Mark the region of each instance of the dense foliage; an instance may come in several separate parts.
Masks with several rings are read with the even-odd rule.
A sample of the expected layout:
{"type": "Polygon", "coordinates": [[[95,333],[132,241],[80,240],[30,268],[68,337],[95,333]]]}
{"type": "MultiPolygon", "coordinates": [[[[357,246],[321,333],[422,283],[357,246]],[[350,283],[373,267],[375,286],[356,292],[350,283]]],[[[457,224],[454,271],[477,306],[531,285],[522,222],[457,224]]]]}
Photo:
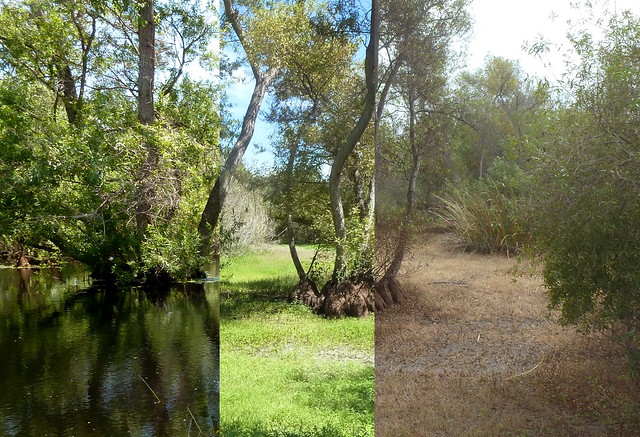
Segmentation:
{"type": "Polygon", "coordinates": [[[141,19],[136,5],[128,2],[3,2],[0,14],[0,170],[3,180],[0,196],[0,236],[7,246],[33,248],[59,253],[85,263],[97,276],[128,281],[156,271],[182,278],[202,268],[203,261],[195,256],[198,236],[193,230],[205,195],[217,168],[219,120],[216,89],[208,82],[192,80],[182,69],[188,61],[204,52],[211,30],[195,3],[157,3],[156,32],[158,50],[156,54],[155,123],[143,123],[140,114],[137,50],[140,38],[135,30],[141,19]],[[140,207],[147,204],[148,228],[139,226],[140,207]],[[155,163],[145,171],[150,149],[154,151],[155,163]],[[141,194],[141,187],[152,187],[141,194]]]}
{"type": "Polygon", "coordinates": [[[533,214],[536,238],[543,254],[545,282],[549,288],[550,304],[560,309],[565,322],[579,325],[588,330],[593,329],[611,331],[630,349],[637,372],[640,365],[640,269],[640,221],[640,148],[639,113],[640,94],[637,87],[640,71],[637,43],[640,39],[640,22],[636,16],[626,15],[611,18],[602,41],[595,43],[585,32],[572,40],[576,51],[582,57],[569,86],[575,100],[570,108],[561,111],[552,121],[555,127],[542,161],[533,214]]]}
{"type": "Polygon", "coordinates": [[[237,242],[259,228],[260,237],[277,235],[294,247],[296,240],[335,246],[334,282],[372,276],[374,193],[378,200],[379,223],[397,232],[397,271],[416,215],[437,212],[468,249],[511,253],[531,243],[543,257],[552,306],[561,309],[565,321],[590,328],[614,329],[636,350],[639,310],[638,241],[639,108],[638,18],[628,13],[609,17],[600,40],[580,29],[569,38],[578,60],[557,89],[529,75],[514,61],[489,57],[482,69],[454,75],[451,41],[469,28],[466,0],[380,2],[377,25],[352,2],[239,2],[224,1],[225,43],[238,50],[230,62],[223,64],[223,76],[233,78],[239,64],[249,66],[255,80],[253,98],[238,134],[230,121],[221,126],[218,88],[188,76],[184,67],[192,60],[207,58],[206,46],[213,33],[198,2],[59,1],[4,1],[0,14],[0,244],[23,255],[38,250],[67,256],[85,263],[96,275],[126,281],[165,274],[175,278],[193,275],[205,265],[203,242],[212,236],[222,212],[222,240],[237,242]],[[267,92],[273,96],[268,118],[275,126],[275,168],[259,177],[242,175],[232,184],[267,92]],[[152,103],[140,97],[149,86],[143,59],[145,40],[142,30],[155,32],[152,103]],[[223,154],[227,162],[219,173],[219,132],[237,141],[223,154]],[[379,68],[371,50],[379,40],[386,54],[379,68]],[[363,61],[359,45],[369,47],[363,61]],[[153,21],[144,17],[152,4],[153,21]],[[372,115],[374,91],[378,105],[372,115]]]}
{"type": "MultiPolygon", "coordinates": [[[[384,204],[378,206],[381,229],[390,234],[394,228],[403,230],[394,237],[396,251],[404,249],[403,236],[413,228],[406,226],[412,213],[434,216],[455,233],[461,246],[474,251],[511,254],[528,248],[541,258],[551,307],[559,309],[564,322],[590,330],[610,331],[625,344],[635,361],[636,371],[640,366],[640,275],[639,265],[640,169],[639,55],[640,21],[629,12],[597,18],[569,34],[570,53],[567,58],[567,74],[555,85],[527,74],[516,62],[501,58],[487,58],[484,67],[472,72],[450,73],[445,81],[432,45],[421,44],[421,50],[412,51],[410,42],[424,41],[420,32],[402,33],[414,23],[410,11],[429,2],[397,2],[388,10],[403,18],[400,28],[387,24],[391,36],[387,77],[395,77],[390,87],[381,89],[380,102],[388,101],[378,129],[378,170],[381,180],[378,197],[384,204]]],[[[383,305],[397,299],[391,283],[386,285],[383,305]]],[[[540,41],[530,47],[533,53],[550,49],[540,41]]],[[[451,53],[440,52],[448,60],[451,53]]],[[[581,6],[590,10],[590,2],[581,6]]]]}

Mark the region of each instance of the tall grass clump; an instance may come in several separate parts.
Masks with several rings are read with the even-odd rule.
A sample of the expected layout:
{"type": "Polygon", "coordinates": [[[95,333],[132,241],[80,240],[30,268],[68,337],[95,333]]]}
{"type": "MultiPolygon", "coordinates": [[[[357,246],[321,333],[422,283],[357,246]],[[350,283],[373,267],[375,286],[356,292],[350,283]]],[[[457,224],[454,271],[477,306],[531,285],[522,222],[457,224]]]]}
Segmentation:
{"type": "Polygon", "coordinates": [[[463,184],[452,188],[445,194],[437,197],[442,204],[436,213],[456,235],[460,243],[466,250],[490,253],[513,254],[529,243],[530,235],[519,204],[519,197],[516,191],[491,179],[485,179],[471,183],[463,184]]]}
{"type": "Polygon", "coordinates": [[[254,189],[248,184],[241,181],[236,181],[232,184],[222,211],[221,222],[221,248],[223,253],[227,255],[235,255],[250,252],[256,248],[265,246],[274,239],[273,231],[274,225],[268,214],[268,207],[261,189],[254,189]]]}

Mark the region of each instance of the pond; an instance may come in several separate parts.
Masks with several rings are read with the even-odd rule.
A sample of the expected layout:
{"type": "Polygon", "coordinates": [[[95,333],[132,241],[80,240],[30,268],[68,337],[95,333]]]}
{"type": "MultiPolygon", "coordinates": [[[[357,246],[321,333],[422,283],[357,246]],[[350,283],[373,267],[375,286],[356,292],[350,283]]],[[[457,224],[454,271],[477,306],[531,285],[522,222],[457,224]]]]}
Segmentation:
{"type": "Polygon", "coordinates": [[[86,273],[69,268],[33,270],[0,269],[0,436],[185,436],[210,435],[219,427],[219,294],[216,282],[177,284],[162,290],[137,287],[109,288],[93,284],[86,273]]]}

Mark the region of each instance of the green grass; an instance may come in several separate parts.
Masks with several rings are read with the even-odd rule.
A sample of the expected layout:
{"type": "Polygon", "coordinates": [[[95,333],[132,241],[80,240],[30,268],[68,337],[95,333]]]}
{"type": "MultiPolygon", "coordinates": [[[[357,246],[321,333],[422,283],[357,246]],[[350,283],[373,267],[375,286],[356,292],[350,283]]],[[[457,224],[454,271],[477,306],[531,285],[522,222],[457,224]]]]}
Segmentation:
{"type": "MultiPolygon", "coordinates": [[[[325,319],[312,313],[302,305],[288,303],[286,297],[297,281],[286,247],[278,246],[267,251],[233,258],[223,267],[221,289],[221,431],[226,436],[374,436],[373,410],[374,388],[373,352],[374,348],[374,317],[359,319],[325,319]]],[[[308,262],[314,252],[308,249],[301,252],[308,262]]]]}

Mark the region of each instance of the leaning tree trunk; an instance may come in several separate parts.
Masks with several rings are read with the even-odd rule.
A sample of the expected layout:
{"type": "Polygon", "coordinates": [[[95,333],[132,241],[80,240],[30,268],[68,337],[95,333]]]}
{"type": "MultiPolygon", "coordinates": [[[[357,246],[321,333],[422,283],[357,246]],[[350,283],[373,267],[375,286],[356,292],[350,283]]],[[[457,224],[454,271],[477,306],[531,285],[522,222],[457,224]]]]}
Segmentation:
{"type": "Polygon", "coordinates": [[[323,287],[322,294],[324,299],[319,311],[323,314],[329,316],[363,316],[373,309],[373,301],[370,284],[354,283],[348,279],[346,263],[346,226],[340,186],[342,175],[347,159],[354,149],[368,125],[374,112],[377,83],[379,24],[378,0],[373,0],[371,17],[370,40],[366,50],[365,70],[367,94],[362,112],[355,126],[349,135],[345,143],[338,149],[332,166],[329,180],[330,200],[336,240],[336,254],[332,279],[323,287]]]}
{"type": "Polygon", "coordinates": [[[299,301],[316,311],[318,310],[322,302],[321,295],[315,282],[308,277],[308,273],[304,270],[297,251],[295,243],[295,230],[293,224],[292,214],[293,200],[293,173],[295,161],[297,153],[297,147],[292,144],[287,164],[286,171],[285,188],[284,190],[286,202],[287,216],[287,233],[288,245],[291,257],[299,279],[299,281],[292,291],[289,297],[291,301],[299,301]]]}
{"type": "Polygon", "coordinates": [[[213,233],[218,223],[221,212],[228,193],[233,172],[241,161],[244,154],[252,138],[260,107],[269,85],[275,74],[272,70],[265,73],[258,73],[253,93],[248,107],[244,117],[241,132],[223,166],[205,205],[198,228],[202,241],[203,256],[211,251],[213,233]]]}
{"type": "MultiPolygon", "coordinates": [[[[388,302],[400,302],[402,299],[402,290],[396,278],[398,272],[404,255],[405,247],[397,247],[396,255],[402,253],[402,256],[394,256],[394,259],[389,267],[385,272],[382,279],[375,284],[374,292],[375,310],[381,310],[389,304],[388,302]]],[[[378,135],[380,122],[390,89],[396,78],[402,65],[407,58],[402,52],[396,59],[388,75],[377,104],[374,123],[374,142],[376,170],[373,187],[375,187],[375,181],[380,179],[379,171],[382,161],[378,135]]],[[[413,204],[412,200],[407,204],[413,204]]],[[[375,230],[376,234],[378,234],[378,229],[375,230]]],[[[377,218],[376,220],[376,229],[377,227],[377,218]]],[[[414,173],[412,170],[412,178],[414,173]]]]}
{"type": "Polygon", "coordinates": [[[201,245],[200,249],[201,255],[207,257],[212,255],[216,270],[219,269],[219,251],[217,245],[212,244],[214,236],[230,185],[232,176],[248,147],[254,133],[255,125],[262,102],[269,86],[277,74],[277,69],[273,68],[263,71],[259,68],[259,63],[247,48],[243,30],[239,20],[239,13],[234,7],[231,0],[224,0],[225,13],[240,43],[247,54],[254,78],[255,84],[251,98],[243,120],[241,132],[224,164],[221,168],[220,172],[201,215],[198,231],[201,238],[201,245]]]}
{"type": "Polygon", "coordinates": [[[295,235],[291,213],[287,213],[287,225],[288,245],[290,250],[290,254],[298,275],[299,281],[290,294],[289,299],[292,301],[299,301],[306,305],[317,312],[323,303],[323,298],[316,284],[308,275],[304,269],[299,258],[295,244],[295,235]]]}
{"type": "Polygon", "coordinates": [[[414,197],[417,178],[420,171],[420,159],[419,155],[414,155],[410,177],[409,187],[407,191],[407,201],[404,218],[397,234],[397,243],[391,261],[385,271],[384,275],[375,285],[375,306],[376,310],[381,310],[395,303],[400,303],[405,300],[403,290],[397,278],[406,252],[409,244],[414,206],[414,197]]]}

